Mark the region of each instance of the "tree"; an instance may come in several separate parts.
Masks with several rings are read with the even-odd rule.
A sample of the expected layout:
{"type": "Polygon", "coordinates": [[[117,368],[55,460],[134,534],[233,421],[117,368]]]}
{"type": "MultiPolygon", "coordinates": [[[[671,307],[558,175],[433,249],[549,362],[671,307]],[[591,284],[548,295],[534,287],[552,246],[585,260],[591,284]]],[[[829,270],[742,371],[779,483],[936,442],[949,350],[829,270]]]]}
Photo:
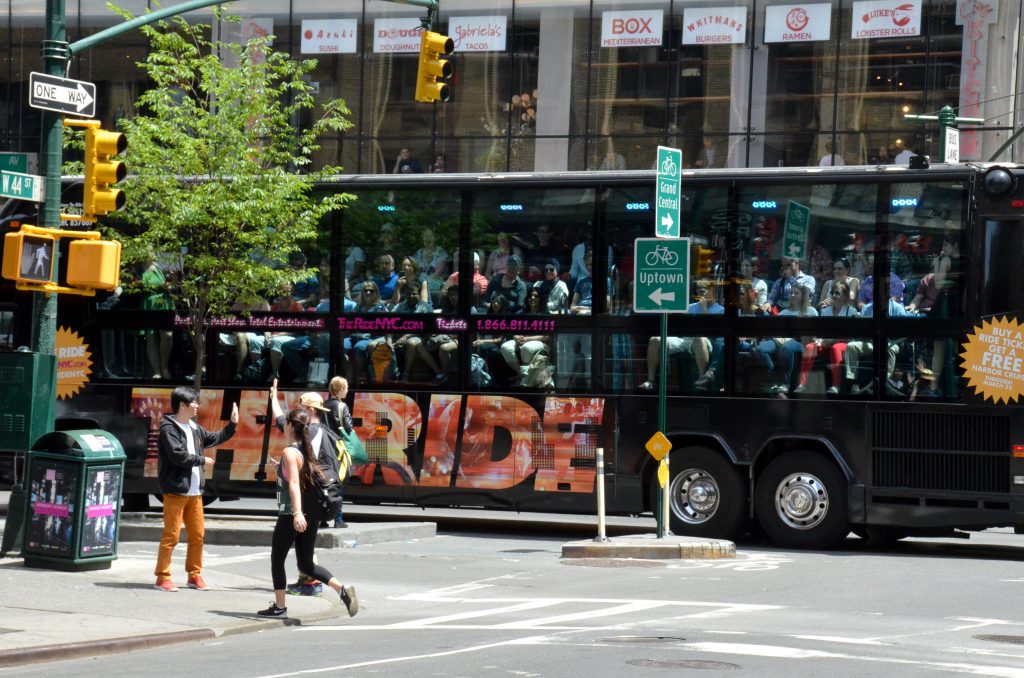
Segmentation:
{"type": "MultiPolygon", "coordinates": [[[[125,183],[126,209],[115,216],[125,223],[113,235],[122,241],[125,269],[155,259],[165,261],[165,293],[177,312],[187,318],[187,330],[195,350],[195,387],[201,387],[207,329],[212,318],[226,315],[236,303],[253,304],[286,283],[308,278],[312,271],[287,268],[288,255],[315,238],[325,217],[355,197],[349,194],[312,195],[316,181],[341,171],[332,166],[309,172],[321,135],[351,127],[343,100],[327,101],[310,127],[298,130],[292,121],[316,108],[312,86],[305,78],[316,66],[315,60],[298,61],[271,49],[272,36],[257,36],[244,45],[209,39],[210,25],[190,25],[181,18],[141,28],[152,44],[148,60],[139,64],[155,85],[139,97],[136,115],[119,121],[129,143],[125,158],[130,173],[125,183]]],[[[218,20],[238,21],[217,10],[215,16],[218,20]]],[[[132,18],[126,11],[115,8],[126,19],[132,18]]]]}

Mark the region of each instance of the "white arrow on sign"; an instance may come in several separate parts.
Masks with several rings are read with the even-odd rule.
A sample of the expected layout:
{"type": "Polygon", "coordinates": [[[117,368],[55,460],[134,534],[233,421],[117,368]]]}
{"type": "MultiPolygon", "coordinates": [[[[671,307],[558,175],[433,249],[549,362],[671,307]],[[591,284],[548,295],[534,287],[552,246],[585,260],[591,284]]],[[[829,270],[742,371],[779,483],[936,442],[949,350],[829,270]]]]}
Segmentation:
{"type": "Polygon", "coordinates": [[[653,302],[659,306],[665,301],[675,301],[675,292],[663,292],[661,287],[659,287],[650,294],[649,297],[653,302]]]}
{"type": "Polygon", "coordinates": [[[76,107],[76,111],[82,111],[95,101],[91,95],[80,82],[75,88],[66,87],[53,83],[40,83],[35,84],[34,96],[39,99],[57,104],[66,104],[76,107]]]}
{"type": "Polygon", "coordinates": [[[661,226],[667,230],[671,230],[673,226],[674,222],[670,213],[666,213],[661,220],[661,226]]]}

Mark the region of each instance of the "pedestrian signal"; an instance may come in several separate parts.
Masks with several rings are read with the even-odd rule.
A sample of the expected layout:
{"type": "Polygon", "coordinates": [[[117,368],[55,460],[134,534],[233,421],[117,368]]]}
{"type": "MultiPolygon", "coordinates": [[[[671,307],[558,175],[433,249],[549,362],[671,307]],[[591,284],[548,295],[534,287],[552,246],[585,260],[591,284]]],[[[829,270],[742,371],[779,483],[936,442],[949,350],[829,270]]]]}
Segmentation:
{"type": "Polygon", "coordinates": [[[117,241],[91,240],[74,240],[69,244],[66,281],[69,286],[77,288],[87,288],[103,290],[113,290],[118,286],[121,256],[121,243],[117,241]]]}
{"type": "Polygon", "coordinates": [[[450,60],[441,57],[451,54],[454,49],[454,42],[450,37],[430,31],[423,31],[421,35],[421,45],[416,84],[415,97],[416,101],[427,103],[438,101],[448,102],[451,98],[451,88],[444,80],[450,78],[453,72],[453,66],[450,60]]]}
{"type": "Polygon", "coordinates": [[[38,235],[21,232],[5,234],[2,273],[3,277],[21,283],[50,283],[52,276],[55,245],[55,238],[49,235],[38,235]]]}

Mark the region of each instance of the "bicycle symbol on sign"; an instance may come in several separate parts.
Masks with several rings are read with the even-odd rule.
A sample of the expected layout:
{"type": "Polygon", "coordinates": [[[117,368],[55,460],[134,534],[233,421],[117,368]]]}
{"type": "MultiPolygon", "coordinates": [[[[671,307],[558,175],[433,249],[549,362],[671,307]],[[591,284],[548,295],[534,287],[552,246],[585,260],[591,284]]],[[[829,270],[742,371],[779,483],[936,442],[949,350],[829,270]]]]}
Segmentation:
{"type": "Polygon", "coordinates": [[[661,173],[673,177],[678,173],[678,167],[672,156],[666,156],[661,165],[661,173]]]}
{"type": "Polygon", "coordinates": [[[666,246],[655,246],[654,250],[648,252],[645,256],[645,262],[647,266],[655,266],[660,262],[668,266],[675,266],[678,262],[679,257],[677,253],[671,250],[666,246]]]}

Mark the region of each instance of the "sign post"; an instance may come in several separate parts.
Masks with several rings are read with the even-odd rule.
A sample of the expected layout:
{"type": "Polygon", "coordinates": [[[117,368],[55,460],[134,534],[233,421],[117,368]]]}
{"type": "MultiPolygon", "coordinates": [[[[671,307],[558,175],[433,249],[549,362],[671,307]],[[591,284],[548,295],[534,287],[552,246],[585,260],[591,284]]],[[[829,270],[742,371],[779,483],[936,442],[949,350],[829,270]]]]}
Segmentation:
{"type": "Polygon", "coordinates": [[[680,224],[678,219],[680,188],[678,165],[679,151],[659,147],[659,181],[655,231],[660,235],[668,233],[670,225],[676,234],[670,238],[637,238],[634,245],[634,311],[638,313],[660,313],[660,327],[658,393],[659,398],[658,417],[658,434],[661,438],[657,447],[664,450],[660,457],[658,476],[661,485],[656,508],[657,538],[664,538],[667,531],[668,487],[668,462],[665,456],[672,446],[662,432],[666,429],[667,333],[668,313],[686,313],[689,298],[690,242],[689,238],[678,238],[680,224]],[[662,187],[662,169],[666,169],[665,175],[675,176],[662,187]]]}
{"type": "Polygon", "coordinates": [[[680,234],[681,176],[681,150],[673,148],[658,146],[657,151],[656,217],[655,234],[661,238],[678,238],[680,234]]]}

